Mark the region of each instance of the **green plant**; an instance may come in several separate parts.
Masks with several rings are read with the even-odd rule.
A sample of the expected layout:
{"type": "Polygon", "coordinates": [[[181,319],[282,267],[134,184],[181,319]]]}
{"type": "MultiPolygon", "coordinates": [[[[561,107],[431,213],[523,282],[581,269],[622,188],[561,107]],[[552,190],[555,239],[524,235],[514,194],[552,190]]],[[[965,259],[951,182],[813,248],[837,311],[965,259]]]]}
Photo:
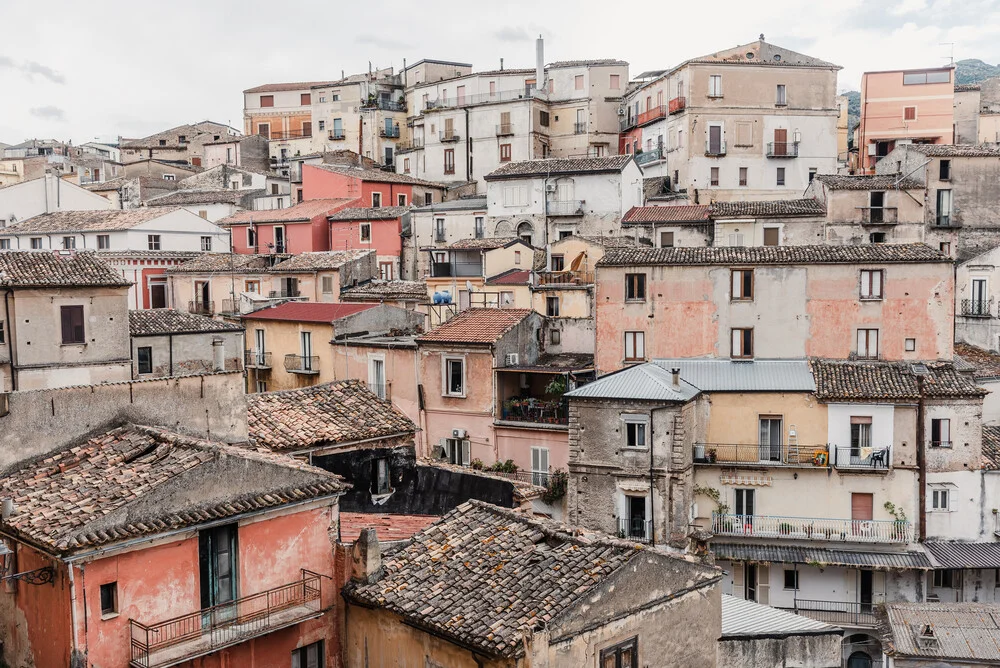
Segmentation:
{"type": "Polygon", "coordinates": [[[568,483],[568,474],[560,469],[557,469],[549,475],[546,485],[546,491],[542,494],[541,498],[546,504],[550,504],[564,497],[567,491],[568,483]]]}
{"type": "Polygon", "coordinates": [[[471,461],[470,465],[472,469],[481,471],[484,470],[485,466],[484,462],[480,458],[476,458],[471,461]]]}
{"type": "Polygon", "coordinates": [[[791,524],[786,522],[784,522],[779,525],[779,532],[783,535],[787,535],[791,533],[793,528],[791,524]]]}
{"type": "Polygon", "coordinates": [[[486,471],[506,473],[512,474],[517,472],[519,468],[511,458],[502,462],[498,460],[489,467],[484,469],[486,471]]]}
{"type": "Polygon", "coordinates": [[[721,494],[719,490],[713,487],[703,486],[695,484],[693,488],[694,495],[703,495],[712,499],[716,504],[720,503],[721,494]]]}
{"type": "Polygon", "coordinates": [[[566,376],[559,375],[553,378],[546,386],[544,392],[549,395],[556,395],[561,396],[566,392],[567,388],[566,376]]]}
{"type": "Polygon", "coordinates": [[[902,507],[897,506],[890,501],[886,501],[883,506],[887,513],[893,516],[897,522],[905,522],[907,519],[905,512],[902,507]]]}

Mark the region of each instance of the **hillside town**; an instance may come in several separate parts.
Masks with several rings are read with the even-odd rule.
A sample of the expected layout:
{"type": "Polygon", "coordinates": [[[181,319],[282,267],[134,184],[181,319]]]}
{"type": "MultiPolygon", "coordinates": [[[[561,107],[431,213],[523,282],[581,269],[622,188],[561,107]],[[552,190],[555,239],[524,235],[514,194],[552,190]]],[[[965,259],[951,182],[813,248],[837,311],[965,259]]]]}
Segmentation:
{"type": "Polygon", "coordinates": [[[753,32],[739,47],[702,40],[711,51],[638,73],[623,59],[555,60],[541,35],[518,68],[428,58],[309,82],[264,81],[242,92],[242,126],[204,119],[191,99],[189,123],[111,142],[34,139],[0,146],[0,666],[42,668],[488,667],[897,668],[1000,665],[1000,298],[1000,107],[1000,76],[959,84],[955,65],[865,72],[859,82],[838,80],[836,53],[801,54],[753,32]],[[841,92],[859,86],[858,107],[841,92]]]}

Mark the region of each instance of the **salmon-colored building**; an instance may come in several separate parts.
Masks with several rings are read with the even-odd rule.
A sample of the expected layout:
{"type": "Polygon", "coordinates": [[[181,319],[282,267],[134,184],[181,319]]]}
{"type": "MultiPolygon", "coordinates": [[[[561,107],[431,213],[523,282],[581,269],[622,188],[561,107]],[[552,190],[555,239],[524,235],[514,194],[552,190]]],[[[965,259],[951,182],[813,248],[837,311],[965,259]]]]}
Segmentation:
{"type": "Polygon", "coordinates": [[[382,207],[436,204],[444,200],[445,189],[443,185],[418,179],[405,175],[373,169],[327,164],[302,164],[301,171],[303,200],[338,198],[358,199],[358,206],[378,208],[382,207]]]}
{"type": "Polygon", "coordinates": [[[863,172],[874,173],[875,163],[894,149],[897,143],[954,144],[954,66],[939,68],[866,72],[862,76],[858,138],[860,168],[863,172]]]}
{"type": "Polygon", "coordinates": [[[217,222],[219,226],[230,230],[232,252],[244,254],[299,253],[331,250],[327,217],[353,203],[354,198],[327,198],[303,202],[289,208],[259,211],[250,210],[238,212],[217,222]]]}
{"type": "Polygon", "coordinates": [[[376,208],[367,207],[343,209],[329,216],[330,226],[330,242],[331,250],[363,249],[376,251],[380,279],[388,281],[400,277],[400,260],[402,249],[403,217],[409,218],[409,207],[401,206],[387,206],[376,208]]]}
{"type": "Polygon", "coordinates": [[[0,523],[3,576],[10,576],[0,594],[0,640],[8,665],[137,667],[196,666],[202,667],[341,666],[337,611],[341,603],[332,579],[336,576],[333,545],[338,525],[338,499],[348,487],[335,475],[285,457],[185,436],[150,427],[127,425],[61,450],[8,473],[0,486],[0,494],[14,503],[0,523]]]}
{"type": "Polygon", "coordinates": [[[951,359],[953,352],[954,283],[952,262],[946,255],[923,244],[868,244],[856,246],[790,246],[610,249],[597,264],[596,319],[596,364],[599,375],[654,358],[802,359],[808,357],[899,360],[951,359]]]}

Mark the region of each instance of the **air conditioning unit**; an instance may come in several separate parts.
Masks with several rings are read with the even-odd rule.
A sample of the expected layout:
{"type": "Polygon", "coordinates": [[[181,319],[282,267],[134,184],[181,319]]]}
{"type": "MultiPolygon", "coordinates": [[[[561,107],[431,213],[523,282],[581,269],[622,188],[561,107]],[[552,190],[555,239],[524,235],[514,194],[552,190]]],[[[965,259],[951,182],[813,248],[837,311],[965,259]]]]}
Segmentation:
{"type": "Polygon", "coordinates": [[[871,144],[868,144],[868,148],[867,152],[869,156],[874,156],[876,155],[877,145],[873,143],[869,143],[871,144]]]}
{"type": "Polygon", "coordinates": [[[467,433],[465,429],[452,429],[452,437],[456,439],[463,439],[466,437],[467,433]]]}
{"type": "Polygon", "coordinates": [[[505,356],[505,366],[514,366],[519,364],[519,353],[507,353],[505,356]]]}
{"type": "Polygon", "coordinates": [[[556,184],[552,183],[548,183],[550,184],[546,184],[545,191],[548,193],[552,193],[556,192],[556,184]]]}

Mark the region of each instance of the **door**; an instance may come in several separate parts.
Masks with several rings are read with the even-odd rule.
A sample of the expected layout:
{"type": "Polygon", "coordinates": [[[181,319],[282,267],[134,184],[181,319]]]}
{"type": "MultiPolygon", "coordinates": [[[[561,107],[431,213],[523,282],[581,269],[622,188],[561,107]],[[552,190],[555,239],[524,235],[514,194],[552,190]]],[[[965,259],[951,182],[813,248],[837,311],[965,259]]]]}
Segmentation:
{"type": "Polygon", "coordinates": [[[779,416],[761,416],[759,419],[759,457],[760,461],[770,461],[777,462],[781,461],[782,431],[782,418],[779,416]]]}
{"type": "Polygon", "coordinates": [[[263,366],[265,363],[265,329],[255,329],[255,349],[256,359],[258,366],[263,366]]]}
{"type": "Polygon", "coordinates": [[[237,540],[237,525],[226,525],[199,532],[199,560],[201,580],[201,602],[202,610],[212,608],[212,611],[203,617],[203,623],[207,622],[213,625],[236,617],[236,605],[224,605],[235,601],[238,597],[237,540]]]}
{"type": "Polygon", "coordinates": [[[626,499],[628,506],[628,537],[635,539],[644,539],[647,537],[646,524],[646,498],[629,496],[626,499]]]}
{"type": "Polygon", "coordinates": [[[865,535],[871,532],[870,526],[870,522],[873,518],[873,494],[869,493],[852,493],[851,498],[852,520],[852,533],[856,535],[865,535]]]}
{"type": "Polygon", "coordinates": [[[750,535],[753,531],[753,517],[755,510],[755,490],[751,489],[735,489],[735,513],[733,529],[738,532],[740,532],[750,535]]]}
{"type": "Polygon", "coordinates": [[[311,332],[300,332],[300,344],[302,360],[302,369],[305,371],[312,371],[312,365],[311,332]]]}
{"type": "Polygon", "coordinates": [[[989,315],[987,283],[987,278],[973,278],[971,281],[971,308],[970,313],[973,315],[989,315]]]}
{"type": "Polygon", "coordinates": [[[470,308],[470,292],[467,290],[459,290],[459,310],[465,310],[470,308]]]}
{"type": "Polygon", "coordinates": [[[715,155],[721,154],[722,144],[722,127],[717,125],[709,126],[709,153],[715,155]]]}
{"type": "Polygon", "coordinates": [[[462,105],[465,103],[466,91],[466,86],[457,86],[456,92],[457,100],[457,105],[462,105]]]}
{"type": "Polygon", "coordinates": [[[167,304],[166,293],[166,285],[163,283],[151,283],[149,287],[150,291],[150,307],[154,309],[166,308],[167,304]]]}
{"type": "Polygon", "coordinates": [[[285,231],[283,227],[276,226],[274,229],[274,253],[285,253],[285,231]]]}
{"type": "Polygon", "coordinates": [[[548,484],[549,456],[549,448],[531,447],[532,467],[532,484],[540,486],[544,486],[548,484]]]}
{"type": "Polygon", "coordinates": [[[851,654],[848,659],[847,668],[872,668],[873,665],[871,657],[863,652],[858,651],[851,654]]]}
{"type": "Polygon", "coordinates": [[[759,572],[758,565],[753,563],[746,563],[744,566],[744,599],[756,602],[758,599],[759,590],[758,589],[758,574],[759,572]]]}
{"type": "Polygon", "coordinates": [[[454,136],[454,123],[453,119],[449,118],[445,119],[444,138],[447,140],[454,136]]]}
{"type": "Polygon", "coordinates": [[[861,570],[859,573],[859,594],[860,612],[867,615],[872,613],[873,597],[874,588],[873,587],[873,572],[869,570],[861,570]]]}
{"type": "Polygon", "coordinates": [[[885,192],[870,192],[870,219],[871,223],[882,223],[884,220],[883,212],[885,192]]]}
{"type": "Polygon", "coordinates": [[[774,129],[774,136],[773,155],[783,156],[787,154],[787,129],[774,129]]]}
{"type": "Polygon", "coordinates": [[[394,157],[393,147],[387,145],[384,149],[384,164],[387,166],[392,166],[394,157]]]}

